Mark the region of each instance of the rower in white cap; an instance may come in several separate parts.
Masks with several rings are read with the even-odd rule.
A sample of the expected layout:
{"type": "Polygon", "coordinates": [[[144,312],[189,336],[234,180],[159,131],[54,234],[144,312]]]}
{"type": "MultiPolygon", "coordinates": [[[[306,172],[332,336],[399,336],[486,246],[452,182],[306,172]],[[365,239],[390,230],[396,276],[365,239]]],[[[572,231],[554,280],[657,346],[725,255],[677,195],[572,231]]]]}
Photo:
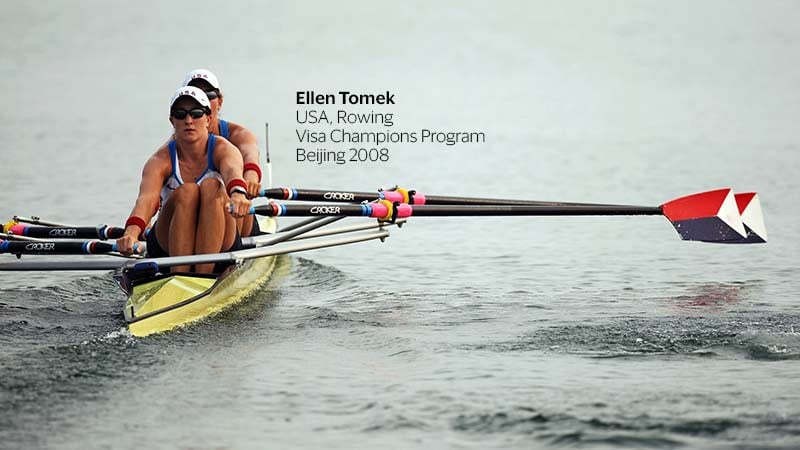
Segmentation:
{"type": "MultiPolygon", "coordinates": [[[[159,212],[158,219],[147,235],[147,255],[152,257],[215,253],[243,248],[235,219],[246,216],[251,204],[247,197],[247,185],[242,177],[243,167],[241,153],[229,142],[208,132],[212,112],[211,105],[205,91],[188,85],[177,90],[170,101],[170,121],[174,128],[173,138],[158,149],[147,161],[142,172],[139,194],[130,216],[125,225],[125,235],[116,242],[121,253],[130,254],[136,241],[140,239],[155,213],[159,212]]],[[[194,272],[207,273],[224,269],[211,264],[197,264],[194,272]]],[[[184,272],[192,270],[191,266],[175,266],[171,272],[184,272]]]]}
{"type": "MultiPolygon", "coordinates": [[[[244,166],[244,179],[247,184],[247,193],[250,198],[256,197],[261,189],[261,183],[262,174],[259,164],[259,148],[255,134],[242,125],[227,121],[218,117],[223,103],[223,95],[219,81],[215,74],[206,69],[195,69],[188,73],[183,82],[183,86],[192,86],[197,87],[204,91],[208,97],[211,105],[211,113],[209,131],[214,134],[225,138],[238,148],[242,155],[244,166]]],[[[259,234],[258,223],[251,214],[244,218],[237,221],[242,236],[250,236],[259,234]]]]}

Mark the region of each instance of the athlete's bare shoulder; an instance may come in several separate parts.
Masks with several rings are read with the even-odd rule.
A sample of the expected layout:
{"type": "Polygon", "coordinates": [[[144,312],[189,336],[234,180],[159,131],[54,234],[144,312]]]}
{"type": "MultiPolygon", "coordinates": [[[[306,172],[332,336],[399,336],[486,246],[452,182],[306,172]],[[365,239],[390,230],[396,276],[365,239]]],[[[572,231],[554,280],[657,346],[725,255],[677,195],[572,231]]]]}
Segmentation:
{"type": "Polygon", "coordinates": [[[160,174],[170,173],[172,162],[169,153],[168,142],[165,142],[150,156],[145,164],[143,171],[146,172],[154,172],[160,174]]]}
{"type": "Polygon", "coordinates": [[[232,142],[225,138],[221,136],[217,135],[215,138],[215,150],[214,148],[215,153],[221,151],[238,151],[236,146],[232,142]]]}
{"type": "Polygon", "coordinates": [[[242,125],[231,122],[228,122],[230,139],[231,143],[232,143],[238,147],[242,144],[247,144],[256,143],[257,141],[255,134],[247,128],[242,125]]]}

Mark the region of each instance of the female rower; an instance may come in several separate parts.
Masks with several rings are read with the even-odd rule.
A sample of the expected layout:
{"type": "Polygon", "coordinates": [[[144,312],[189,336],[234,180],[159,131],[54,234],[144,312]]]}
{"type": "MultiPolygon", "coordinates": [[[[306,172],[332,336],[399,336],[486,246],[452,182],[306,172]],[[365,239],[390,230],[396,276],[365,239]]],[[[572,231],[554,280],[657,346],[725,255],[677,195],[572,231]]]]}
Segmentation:
{"type": "MultiPolygon", "coordinates": [[[[255,134],[242,125],[221,119],[219,115],[223,102],[223,94],[217,76],[207,69],[197,69],[187,73],[182,86],[192,86],[197,87],[204,91],[208,97],[211,105],[211,113],[209,131],[214,134],[225,138],[238,148],[242,155],[244,166],[244,179],[247,184],[247,193],[250,198],[256,197],[260,191],[262,174],[259,164],[260,157],[259,148],[255,134]]],[[[260,234],[258,223],[251,214],[237,221],[242,236],[251,236],[260,234]]]]}
{"type": "MultiPolygon", "coordinates": [[[[212,253],[241,249],[241,240],[234,219],[246,216],[251,205],[247,195],[247,185],[242,178],[243,164],[240,152],[227,140],[209,133],[211,105],[205,93],[196,87],[182,87],[174,94],[170,103],[170,121],[174,128],[173,138],[161,147],[149,158],[144,167],[138,196],[130,216],[125,225],[125,235],[116,242],[121,253],[130,255],[134,243],[140,238],[150,220],[159,211],[158,219],[147,235],[147,257],[176,256],[212,253]]],[[[195,266],[195,272],[206,273],[214,271],[214,264],[199,264],[195,266]]],[[[185,272],[191,270],[190,265],[172,267],[172,272],[185,272]]]]}

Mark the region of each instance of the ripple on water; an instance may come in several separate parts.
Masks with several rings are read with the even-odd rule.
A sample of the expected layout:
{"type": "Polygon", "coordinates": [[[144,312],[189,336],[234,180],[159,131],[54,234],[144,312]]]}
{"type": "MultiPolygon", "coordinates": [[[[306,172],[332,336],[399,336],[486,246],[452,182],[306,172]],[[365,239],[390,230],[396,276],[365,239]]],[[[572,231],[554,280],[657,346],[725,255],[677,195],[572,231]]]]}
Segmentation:
{"type": "Polygon", "coordinates": [[[542,327],[513,341],[479,344],[472,347],[500,352],[545,351],[584,354],[600,358],[630,357],[654,355],[685,355],[751,359],[768,361],[800,359],[800,327],[800,316],[779,314],[741,319],[734,317],[699,317],[624,318],[614,319],[599,323],[572,324],[542,327]]]}
{"type": "Polygon", "coordinates": [[[103,274],[76,279],[46,287],[3,289],[2,294],[5,301],[0,306],[0,341],[9,345],[0,347],[0,354],[12,348],[16,350],[37,347],[44,344],[54,344],[79,341],[100,332],[119,328],[124,323],[119,310],[125,298],[109,275],[103,274]]]}
{"type": "Polygon", "coordinates": [[[600,416],[590,414],[580,415],[561,412],[551,412],[527,406],[520,406],[494,411],[472,412],[455,415],[449,422],[452,430],[477,436],[489,434],[505,434],[527,436],[558,446],[579,447],[591,447],[599,445],[614,447],[651,448],[671,448],[685,445],[700,439],[713,439],[719,443],[726,442],[735,443],[741,433],[762,432],[779,426],[783,431],[800,428],[800,423],[795,419],[777,419],[766,416],[733,418],[713,417],[705,419],[682,418],[674,415],[660,417],[649,415],[626,416],[622,415],[600,416]]]}

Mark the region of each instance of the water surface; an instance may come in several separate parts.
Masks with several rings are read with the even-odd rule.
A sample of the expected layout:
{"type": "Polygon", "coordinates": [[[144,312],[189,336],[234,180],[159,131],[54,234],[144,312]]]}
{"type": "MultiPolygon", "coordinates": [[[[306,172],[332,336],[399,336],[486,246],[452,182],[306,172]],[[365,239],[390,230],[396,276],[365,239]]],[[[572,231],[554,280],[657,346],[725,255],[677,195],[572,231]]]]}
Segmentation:
{"type": "Polygon", "coordinates": [[[760,192],[771,240],[764,246],[728,246],[681,242],[667,221],[656,217],[416,219],[385,241],[284,257],[273,280],[247,302],[192,327],[140,340],[125,332],[121,309],[125,298],[106,273],[0,273],[0,448],[15,448],[609,448],[788,449],[800,446],[800,312],[798,308],[798,152],[800,11],[794,2],[719,1],[566,3],[512,2],[498,5],[358,2],[285,5],[253,3],[63,2],[6,4],[0,53],[2,155],[7,177],[0,178],[4,218],[19,213],[79,224],[122,223],[132,206],[143,161],[168,136],[167,101],[187,70],[207,66],[218,74],[225,90],[225,116],[260,133],[269,120],[275,185],[366,190],[398,184],[428,193],[654,205],[685,194],[720,187],[760,192]],[[484,145],[393,145],[389,162],[336,165],[302,163],[295,160],[295,92],[337,90],[394,91],[397,129],[480,130],[488,136],[484,145]]]}

